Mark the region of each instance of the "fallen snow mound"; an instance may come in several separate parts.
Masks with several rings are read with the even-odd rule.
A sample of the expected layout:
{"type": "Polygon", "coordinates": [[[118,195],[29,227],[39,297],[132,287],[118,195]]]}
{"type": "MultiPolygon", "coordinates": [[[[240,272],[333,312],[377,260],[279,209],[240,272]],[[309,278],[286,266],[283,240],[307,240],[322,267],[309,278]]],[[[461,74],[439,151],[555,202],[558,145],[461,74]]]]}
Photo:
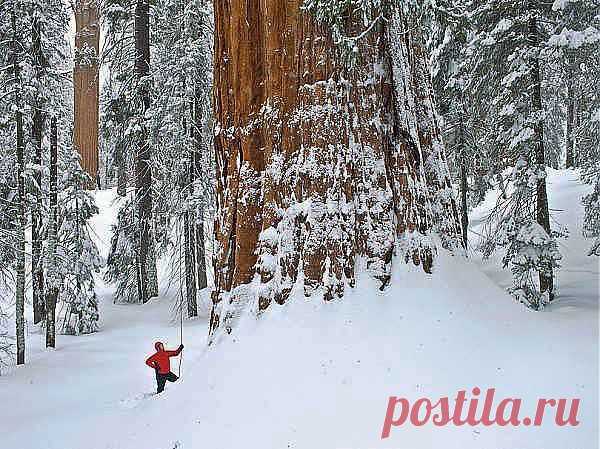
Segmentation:
{"type": "Polygon", "coordinates": [[[285,306],[274,306],[258,321],[246,320],[232,336],[212,347],[187,369],[183,383],[171,387],[161,399],[148,401],[135,410],[125,432],[113,433],[96,447],[164,449],[189,448],[355,448],[498,448],[517,449],[540,448],[592,448],[597,434],[597,317],[576,308],[554,312],[532,312],[522,308],[467,260],[442,254],[433,276],[425,276],[414,267],[399,266],[389,291],[379,295],[366,278],[340,302],[327,303],[296,297],[285,306]],[[410,399],[455,397],[458,390],[466,389],[468,398],[473,387],[496,389],[496,397],[523,398],[523,409],[534,414],[537,398],[582,398],[578,427],[558,427],[548,418],[541,427],[426,426],[416,427],[409,424],[393,428],[390,437],[382,441],[381,432],[389,395],[410,399]]]}

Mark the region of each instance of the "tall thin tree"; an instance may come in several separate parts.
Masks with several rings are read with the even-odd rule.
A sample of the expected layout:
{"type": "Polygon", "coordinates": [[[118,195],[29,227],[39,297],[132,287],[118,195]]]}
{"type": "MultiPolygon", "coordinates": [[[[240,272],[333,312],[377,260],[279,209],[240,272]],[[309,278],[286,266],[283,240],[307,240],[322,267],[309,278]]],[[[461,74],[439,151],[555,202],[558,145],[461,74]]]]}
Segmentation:
{"type": "MultiPolygon", "coordinates": [[[[532,81],[531,109],[535,117],[535,121],[533,127],[534,135],[532,141],[534,148],[534,152],[535,162],[541,170],[545,172],[544,129],[541,87],[541,79],[539,55],[540,51],[540,33],[538,28],[537,13],[537,0],[529,0],[528,41],[532,47],[530,54],[530,70],[532,81]]],[[[546,178],[537,179],[536,200],[536,216],[538,224],[544,229],[549,236],[551,235],[550,220],[547,191],[546,186],[546,178]]],[[[548,292],[550,302],[554,299],[554,287],[553,270],[551,266],[546,272],[539,271],[540,293],[548,292]]]]}
{"type": "Polygon", "coordinates": [[[17,210],[15,227],[16,231],[16,251],[17,255],[16,266],[16,309],[15,313],[16,325],[17,349],[16,356],[18,365],[25,363],[25,319],[24,314],[25,292],[25,257],[26,253],[25,240],[25,187],[24,183],[25,161],[25,149],[22,104],[22,94],[20,56],[22,47],[19,37],[19,30],[17,24],[17,19],[23,12],[20,6],[20,2],[15,2],[11,11],[12,37],[12,66],[15,87],[14,94],[16,133],[17,179],[17,210]]]}
{"type": "Polygon", "coordinates": [[[157,295],[156,286],[156,264],[154,250],[154,242],[152,220],[152,182],[151,151],[146,126],[146,113],[150,106],[150,37],[149,0],[137,0],[135,14],[134,34],[135,40],[135,69],[139,106],[139,129],[137,146],[135,155],[136,195],[136,210],[138,230],[139,235],[137,253],[137,273],[138,295],[143,303],[147,302],[150,298],[157,295]]]}
{"type": "Polygon", "coordinates": [[[46,294],[46,308],[47,312],[46,327],[46,347],[55,347],[56,339],[55,313],[59,290],[59,275],[56,271],[57,243],[58,225],[57,221],[58,201],[58,145],[57,120],[55,116],[51,118],[50,148],[50,213],[48,235],[49,268],[48,279],[48,290],[46,294]]]}
{"type": "MultiPolygon", "coordinates": [[[[43,87],[43,80],[46,64],[42,49],[42,29],[41,12],[34,8],[33,14],[32,33],[32,56],[34,68],[34,77],[36,85],[36,96],[33,110],[32,127],[32,138],[34,149],[33,157],[34,173],[34,193],[35,200],[31,207],[31,224],[32,256],[31,263],[34,324],[39,323],[45,316],[44,294],[44,274],[41,254],[42,246],[42,238],[41,234],[43,201],[42,182],[42,142],[45,120],[44,113],[45,93],[43,87]]],[[[39,3],[35,3],[36,8],[39,3]]]]}

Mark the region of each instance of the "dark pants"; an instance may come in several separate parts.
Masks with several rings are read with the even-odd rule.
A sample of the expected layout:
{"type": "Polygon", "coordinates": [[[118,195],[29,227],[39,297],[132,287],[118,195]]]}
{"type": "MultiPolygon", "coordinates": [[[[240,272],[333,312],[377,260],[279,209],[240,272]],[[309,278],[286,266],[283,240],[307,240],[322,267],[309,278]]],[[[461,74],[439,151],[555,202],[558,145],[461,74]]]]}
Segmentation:
{"type": "Polygon", "coordinates": [[[178,380],[178,376],[171,372],[165,374],[159,373],[157,369],[156,371],[157,389],[157,393],[160,393],[164,391],[165,385],[167,380],[171,382],[174,382],[178,380]]]}

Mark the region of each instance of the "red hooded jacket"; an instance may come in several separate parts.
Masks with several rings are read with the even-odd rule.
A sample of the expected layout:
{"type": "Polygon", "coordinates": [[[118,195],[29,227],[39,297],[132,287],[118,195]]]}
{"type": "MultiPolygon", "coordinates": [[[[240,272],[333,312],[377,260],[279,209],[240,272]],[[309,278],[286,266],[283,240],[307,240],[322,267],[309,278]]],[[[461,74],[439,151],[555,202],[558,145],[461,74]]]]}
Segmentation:
{"type": "Polygon", "coordinates": [[[151,356],[146,360],[146,364],[153,369],[158,368],[158,372],[161,374],[166,374],[170,372],[170,357],[179,355],[184,346],[182,344],[177,350],[171,351],[165,350],[163,345],[160,341],[155,343],[155,348],[157,352],[151,356]]]}

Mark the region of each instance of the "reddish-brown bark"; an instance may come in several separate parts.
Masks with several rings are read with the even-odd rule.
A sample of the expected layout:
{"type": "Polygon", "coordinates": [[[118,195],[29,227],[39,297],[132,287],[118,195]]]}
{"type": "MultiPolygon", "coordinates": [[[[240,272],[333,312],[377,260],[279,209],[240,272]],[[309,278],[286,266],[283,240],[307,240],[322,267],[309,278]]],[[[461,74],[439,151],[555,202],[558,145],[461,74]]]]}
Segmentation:
{"type": "Polygon", "coordinates": [[[93,183],[88,187],[93,188],[95,184],[98,172],[98,132],[99,100],[98,65],[96,60],[91,61],[87,58],[80,58],[82,50],[88,56],[84,49],[92,49],[98,56],[100,31],[98,21],[98,8],[95,0],[77,0],[75,9],[76,29],[75,44],[78,55],[75,62],[74,71],[74,145],[80,154],[82,167],[91,178],[93,183]]]}
{"type": "MultiPolygon", "coordinates": [[[[326,28],[317,24],[312,16],[300,9],[302,0],[230,0],[215,3],[215,49],[214,74],[215,146],[217,169],[217,212],[215,224],[216,251],[214,257],[215,279],[211,331],[222,325],[229,328],[241,310],[253,300],[260,311],[274,301],[283,303],[302,274],[305,295],[321,292],[326,300],[343,295],[345,284],[353,285],[356,256],[364,256],[372,274],[384,287],[390,282],[392,257],[401,238],[410,243],[401,248],[403,255],[430,272],[434,248],[423,238],[434,222],[431,210],[432,192],[446,182],[428,175],[423,165],[424,155],[434,154],[433,143],[439,136],[431,97],[422,108],[434,125],[420,130],[414,109],[411,115],[399,106],[409,97],[413,102],[429,92],[427,87],[415,86],[423,77],[425,68],[404,80],[402,86],[395,84],[393,63],[383,22],[360,42],[361,59],[351,70],[338,63],[337,51],[326,28]]],[[[409,44],[403,44],[403,64],[421,58],[409,44]]]]}

